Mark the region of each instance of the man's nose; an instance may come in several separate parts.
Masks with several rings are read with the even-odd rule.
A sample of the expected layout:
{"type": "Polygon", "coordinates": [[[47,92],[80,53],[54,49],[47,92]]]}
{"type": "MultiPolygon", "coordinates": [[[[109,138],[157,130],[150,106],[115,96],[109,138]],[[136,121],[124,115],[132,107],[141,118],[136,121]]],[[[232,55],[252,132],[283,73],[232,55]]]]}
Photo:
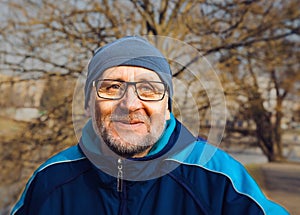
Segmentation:
{"type": "Polygon", "coordinates": [[[142,105],[141,101],[138,97],[137,92],[136,94],[135,87],[133,85],[129,85],[127,89],[125,93],[125,94],[121,100],[120,106],[129,110],[129,111],[133,111],[142,107],[142,105]]]}

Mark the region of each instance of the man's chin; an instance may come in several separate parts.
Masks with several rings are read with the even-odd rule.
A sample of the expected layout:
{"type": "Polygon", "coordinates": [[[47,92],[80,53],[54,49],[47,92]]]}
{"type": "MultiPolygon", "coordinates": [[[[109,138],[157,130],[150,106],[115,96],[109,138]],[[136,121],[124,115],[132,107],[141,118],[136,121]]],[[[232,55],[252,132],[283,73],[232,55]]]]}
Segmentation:
{"type": "Polygon", "coordinates": [[[111,133],[108,133],[104,138],[104,140],[109,148],[114,152],[119,155],[123,157],[134,157],[140,155],[144,155],[152,146],[147,139],[147,137],[139,138],[138,139],[136,135],[129,134],[125,135],[118,135],[116,136],[111,133]]]}
{"type": "Polygon", "coordinates": [[[146,135],[142,135],[138,133],[130,131],[125,132],[121,131],[117,132],[119,133],[111,133],[110,135],[111,139],[115,140],[118,142],[123,146],[127,147],[134,146],[139,146],[147,144],[149,144],[148,141],[147,137],[146,135]]]}
{"type": "Polygon", "coordinates": [[[150,146],[146,147],[146,146],[133,147],[123,146],[121,148],[118,144],[118,146],[114,145],[108,145],[109,148],[116,154],[120,156],[125,158],[136,157],[141,157],[145,156],[151,147],[150,146]]]}

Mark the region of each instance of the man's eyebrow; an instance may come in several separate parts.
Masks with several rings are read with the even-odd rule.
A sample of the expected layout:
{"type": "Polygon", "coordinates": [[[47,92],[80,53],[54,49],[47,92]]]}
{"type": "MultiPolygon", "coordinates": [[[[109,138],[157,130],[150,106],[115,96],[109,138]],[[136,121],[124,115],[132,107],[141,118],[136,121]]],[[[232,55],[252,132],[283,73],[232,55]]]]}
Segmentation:
{"type": "Polygon", "coordinates": [[[114,78],[110,80],[119,81],[123,81],[121,82],[125,81],[121,78],[114,78]]]}
{"type": "Polygon", "coordinates": [[[149,78],[145,77],[137,78],[136,81],[161,81],[161,79],[159,77],[155,76],[150,76],[152,77],[147,77],[149,78]]]}
{"type": "Polygon", "coordinates": [[[112,78],[108,77],[106,78],[102,78],[105,80],[118,81],[124,82],[125,81],[121,78],[112,78]]]}

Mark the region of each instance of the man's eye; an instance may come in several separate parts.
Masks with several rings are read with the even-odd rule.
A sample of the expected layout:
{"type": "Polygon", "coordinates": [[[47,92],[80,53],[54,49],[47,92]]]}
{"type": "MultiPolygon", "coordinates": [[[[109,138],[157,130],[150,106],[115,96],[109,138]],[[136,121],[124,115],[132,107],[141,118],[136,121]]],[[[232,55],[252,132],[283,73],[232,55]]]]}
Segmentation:
{"type": "Polygon", "coordinates": [[[152,91],[153,89],[154,88],[150,85],[148,84],[144,84],[146,85],[143,85],[139,87],[141,89],[139,90],[148,91],[152,91]]]}
{"type": "Polygon", "coordinates": [[[122,87],[118,84],[113,84],[109,86],[108,85],[106,89],[108,90],[112,89],[116,90],[121,88],[122,87]]]}
{"type": "Polygon", "coordinates": [[[100,93],[101,92],[105,92],[110,93],[118,91],[122,88],[122,84],[120,83],[112,83],[102,82],[102,83],[99,88],[100,93]]]}

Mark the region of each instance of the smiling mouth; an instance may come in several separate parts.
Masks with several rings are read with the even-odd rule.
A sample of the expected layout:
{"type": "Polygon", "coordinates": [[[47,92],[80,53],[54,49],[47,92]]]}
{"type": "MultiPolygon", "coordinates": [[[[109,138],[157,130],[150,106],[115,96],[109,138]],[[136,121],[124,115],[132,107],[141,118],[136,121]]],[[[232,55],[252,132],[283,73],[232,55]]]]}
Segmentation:
{"type": "Polygon", "coordinates": [[[140,126],[144,126],[145,124],[144,122],[140,121],[115,121],[112,123],[116,123],[114,124],[118,126],[116,127],[122,127],[120,128],[125,127],[127,129],[135,129],[139,127],[140,126]]]}
{"type": "Polygon", "coordinates": [[[127,132],[125,131],[131,132],[133,131],[139,133],[146,133],[150,130],[149,129],[150,122],[149,122],[147,117],[143,115],[139,114],[132,114],[130,115],[113,115],[110,119],[110,120],[113,125],[114,129],[127,132]]]}
{"type": "Polygon", "coordinates": [[[129,121],[125,120],[117,120],[113,121],[115,128],[115,129],[119,130],[130,131],[143,132],[147,131],[147,127],[145,123],[143,121],[139,120],[133,120],[129,121]]]}
{"type": "Polygon", "coordinates": [[[114,123],[133,124],[138,124],[142,123],[145,124],[147,120],[146,117],[138,115],[133,116],[127,115],[129,116],[115,116],[111,117],[110,121],[111,120],[114,123]]]}
{"type": "Polygon", "coordinates": [[[112,121],[114,122],[126,124],[130,125],[135,124],[139,124],[143,123],[144,125],[144,122],[140,120],[129,120],[131,121],[123,120],[114,120],[116,121],[112,121]]]}

